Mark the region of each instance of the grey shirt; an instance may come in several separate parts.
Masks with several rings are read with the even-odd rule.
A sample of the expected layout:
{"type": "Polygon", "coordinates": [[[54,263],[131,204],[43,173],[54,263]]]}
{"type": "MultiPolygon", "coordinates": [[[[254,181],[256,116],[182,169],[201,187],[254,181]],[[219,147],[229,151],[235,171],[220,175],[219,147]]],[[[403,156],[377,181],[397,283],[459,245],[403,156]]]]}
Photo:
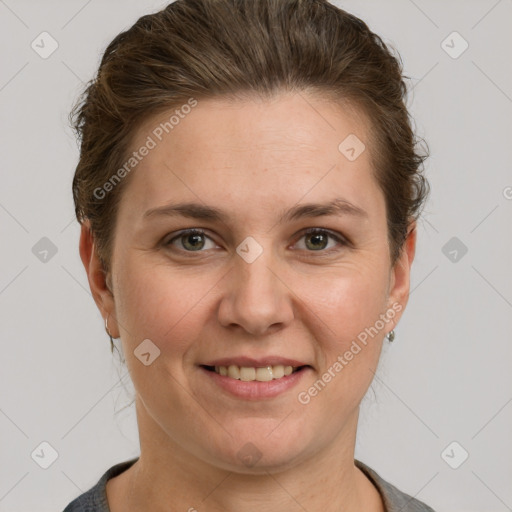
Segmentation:
{"type": "MultiPolygon", "coordinates": [[[[373,470],[356,459],[354,463],[373,483],[381,495],[383,500],[386,512],[434,512],[434,510],[422,502],[402,492],[391,484],[385,481],[373,470]]],[[[117,464],[113,466],[105,472],[98,482],[89,490],[78,497],[69,504],[63,512],[111,512],[108,505],[106,491],[106,484],[107,480],[116,476],[126,470],[136,462],[139,458],[136,458],[117,464]]]]}

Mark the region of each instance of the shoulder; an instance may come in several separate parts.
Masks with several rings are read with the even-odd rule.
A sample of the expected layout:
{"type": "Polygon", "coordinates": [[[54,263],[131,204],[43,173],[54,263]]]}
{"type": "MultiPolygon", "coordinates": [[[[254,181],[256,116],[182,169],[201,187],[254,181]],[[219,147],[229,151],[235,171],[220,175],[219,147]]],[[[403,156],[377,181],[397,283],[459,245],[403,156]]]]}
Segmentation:
{"type": "Polygon", "coordinates": [[[134,464],[138,459],[138,457],[115,465],[110,468],[104,473],[96,484],[86,492],[79,496],[66,506],[63,512],[110,512],[108,505],[106,491],[106,484],[108,480],[122,473],[134,464]]]}
{"type": "Polygon", "coordinates": [[[409,495],[401,491],[393,485],[386,481],[377,473],[375,471],[358,460],[354,460],[355,465],[364,472],[367,477],[372,481],[380,493],[381,495],[387,512],[435,512],[431,507],[409,495]]]}

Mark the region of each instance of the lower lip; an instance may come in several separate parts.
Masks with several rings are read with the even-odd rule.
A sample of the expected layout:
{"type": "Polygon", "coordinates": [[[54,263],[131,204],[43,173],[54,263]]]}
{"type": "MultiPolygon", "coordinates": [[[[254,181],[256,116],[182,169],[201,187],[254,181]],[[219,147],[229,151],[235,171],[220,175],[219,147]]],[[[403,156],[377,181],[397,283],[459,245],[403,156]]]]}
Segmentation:
{"type": "Polygon", "coordinates": [[[200,367],[201,371],[217,385],[234,396],[248,400],[258,400],[275,397],[291,389],[298,384],[305,374],[312,369],[308,367],[305,367],[298,371],[284,377],[270,381],[263,382],[257,381],[243,381],[218,374],[216,372],[200,367]]]}

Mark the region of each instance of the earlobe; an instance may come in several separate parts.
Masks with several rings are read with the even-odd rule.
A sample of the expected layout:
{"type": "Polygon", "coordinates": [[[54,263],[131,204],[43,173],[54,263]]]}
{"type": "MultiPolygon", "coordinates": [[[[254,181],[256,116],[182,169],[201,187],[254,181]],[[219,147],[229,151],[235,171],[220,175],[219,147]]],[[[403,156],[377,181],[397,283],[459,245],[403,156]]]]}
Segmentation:
{"type": "Polygon", "coordinates": [[[104,319],[110,316],[109,323],[109,328],[113,337],[118,337],[115,319],[115,307],[113,295],[107,283],[108,276],[106,274],[98,254],[89,221],[84,221],[81,226],[81,231],[79,247],[80,256],[87,274],[89,284],[93,298],[104,319]]]}

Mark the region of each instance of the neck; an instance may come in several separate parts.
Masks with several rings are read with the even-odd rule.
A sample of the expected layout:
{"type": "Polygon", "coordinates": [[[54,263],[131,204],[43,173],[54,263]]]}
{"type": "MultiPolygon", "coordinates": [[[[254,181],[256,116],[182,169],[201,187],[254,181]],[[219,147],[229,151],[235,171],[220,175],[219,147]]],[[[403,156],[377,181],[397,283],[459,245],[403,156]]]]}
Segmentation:
{"type": "Polygon", "coordinates": [[[172,503],[172,510],[219,512],[231,511],[248,512],[257,509],[262,512],[284,509],[292,511],[315,510],[343,512],[354,511],[385,512],[379,493],[367,478],[354,464],[354,452],[358,415],[358,410],[340,431],[335,441],[325,450],[291,463],[287,468],[260,467],[258,473],[239,473],[220,468],[196,457],[176,443],[148,416],[137,408],[141,443],[141,456],[133,466],[107,483],[107,495],[112,512],[129,512],[147,509],[150,503],[152,512],[167,511],[172,503]]]}

